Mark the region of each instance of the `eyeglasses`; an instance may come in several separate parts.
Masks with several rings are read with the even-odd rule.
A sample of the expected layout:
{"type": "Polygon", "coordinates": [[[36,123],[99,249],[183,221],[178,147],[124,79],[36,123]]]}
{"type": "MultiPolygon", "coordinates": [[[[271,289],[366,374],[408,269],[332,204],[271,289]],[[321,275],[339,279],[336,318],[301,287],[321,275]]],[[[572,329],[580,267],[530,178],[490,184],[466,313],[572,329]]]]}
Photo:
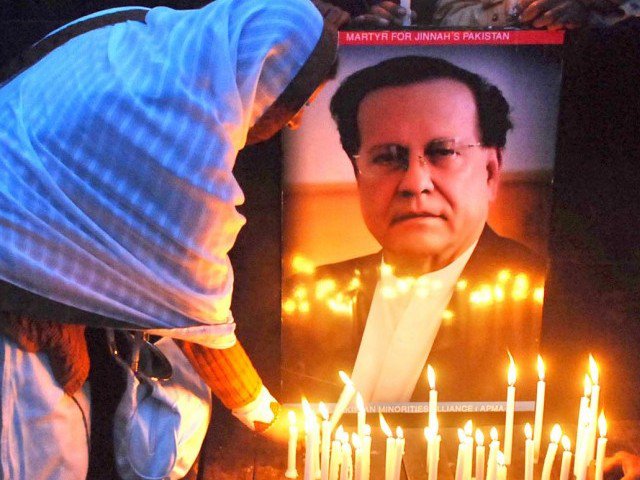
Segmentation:
{"type": "MultiPolygon", "coordinates": [[[[409,166],[410,152],[408,148],[395,144],[391,144],[375,148],[370,154],[353,156],[359,173],[365,177],[379,178],[408,170],[409,166]]],[[[438,139],[430,142],[425,148],[423,154],[417,157],[421,165],[428,164],[435,169],[450,172],[458,170],[465,162],[462,151],[469,148],[482,147],[483,143],[463,143],[456,139],[438,139]]]]}

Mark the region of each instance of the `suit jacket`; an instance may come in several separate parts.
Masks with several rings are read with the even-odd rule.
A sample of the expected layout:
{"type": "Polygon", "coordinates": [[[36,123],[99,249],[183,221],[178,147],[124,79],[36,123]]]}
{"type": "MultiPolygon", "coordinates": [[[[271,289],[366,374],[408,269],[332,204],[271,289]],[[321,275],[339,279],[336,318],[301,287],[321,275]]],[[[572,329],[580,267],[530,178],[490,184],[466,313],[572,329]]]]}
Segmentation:
{"type": "MultiPolygon", "coordinates": [[[[541,326],[541,302],[534,300],[534,287],[544,285],[545,265],[542,260],[519,243],[499,236],[486,226],[473,253],[463,271],[445,314],[427,361],[436,370],[439,401],[488,401],[505,400],[508,360],[507,350],[511,352],[518,367],[517,400],[535,399],[536,366],[541,326]],[[494,291],[494,301],[484,304],[478,299],[480,291],[494,291]],[[498,302],[497,285],[506,297],[498,302]],[[520,294],[520,300],[512,300],[513,293],[520,294]]],[[[350,374],[355,361],[379,275],[381,252],[318,268],[313,276],[296,277],[285,284],[282,339],[283,343],[283,394],[288,401],[298,401],[303,394],[312,401],[336,401],[343,385],[338,376],[339,369],[350,374]]],[[[428,399],[426,376],[417,384],[413,397],[414,402],[428,399]]]]}

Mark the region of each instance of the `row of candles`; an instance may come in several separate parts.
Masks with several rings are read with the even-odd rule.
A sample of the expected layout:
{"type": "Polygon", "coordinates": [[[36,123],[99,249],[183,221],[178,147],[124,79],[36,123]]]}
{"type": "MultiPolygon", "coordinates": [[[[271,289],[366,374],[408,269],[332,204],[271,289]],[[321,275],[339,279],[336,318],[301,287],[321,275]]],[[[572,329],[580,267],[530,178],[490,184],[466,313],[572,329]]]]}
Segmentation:
{"type": "MultiPolygon", "coordinates": [[[[304,480],[368,480],[370,476],[371,428],[366,423],[366,412],[363,400],[346,374],[338,372],[345,385],[330,418],[326,407],[321,401],[318,407],[322,420],[318,425],[318,416],[307,401],[303,399],[305,446],[304,480]],[[355,395],[357,411],[357,431],[350,436],[341,426],[335,427],[355,395]],[[333,430],[336,434],[331,442],[333,430]]],[[[589,372],[585,377],[584,394],[580,401],[575,448],[575,456],[571,452],[571,442],[567,435],[563,436],[560,425],[556,424],[552,429],[540,480],[550,480],[560,440],[564,449],[561,463],[560,480],[569,479],[571,462],[574,456],[573,472],[576,480],[585,480],[589,464],[595,459],[596,480],[603,479],[603,463],[606,447],[606,420],[602,411],[596,423],[600,393],[598,366],[590,354],[589,359],[589,372]],[[597,429],[600,433],[596,445],[597,429]]],[[[473,436],[473,426],[470,420],[458,432],[459,442],[455,480],[507,480],[507,467],[511,464],[515,402],[516,365],[510,354],[503,449],[501,450],[496,427],[490,430],[489,454],[485,464],[484,434],[478,428],[473,436]],[[475,444],[475,476],[472,471],[475,444]]],[[[539,463],[544,412],[545,384],[545,370],[542,358],[538,355],[538,376],[534,424],[525,424],[525,455],[524,480],[533,480],[535,464],[539,463]]],[[[426,467],[429,480],[437,480],[441,438],[438,429],[437,411],[438,393],[436,389],[434,369],[429,365],[427,369],[427,378],[430,386],[428,416],[428,425],[424,430],[427,446],[426,467]]],[[[399,480],[405,442],[402,428],[397,426],[395,436],[383,416],[379,413],[381,429],[387,437],[385,456],[385,480],[399,480]]],[[[290,412],[287,478],[297,478],[296,459],[298,432],[294,411],[290,412]]]]}

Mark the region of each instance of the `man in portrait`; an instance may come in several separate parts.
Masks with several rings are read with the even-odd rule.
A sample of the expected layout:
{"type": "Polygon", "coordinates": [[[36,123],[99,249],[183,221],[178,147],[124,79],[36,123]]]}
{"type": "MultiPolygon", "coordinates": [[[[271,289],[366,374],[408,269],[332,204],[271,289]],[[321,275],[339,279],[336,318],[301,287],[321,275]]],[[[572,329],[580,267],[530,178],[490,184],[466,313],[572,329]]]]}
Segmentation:
{"type": "Polygon", "coordinates": [[[344,81],[331,100],[331,113],[336,123],[342,146],[353,166],[363,221],[382,249],[374,254],[318,267],[312,275],[299,275],[287,281],[283,293],[283,391],[293,399],[303,394],[313,400],[335,401],[342,387],[337,372],[342,369],[349,374],[366,403],[391,403],[426,400],[428,387],[424,371],[429,363],[437,373],[437,387],[441,401],[504,401],[509,352],[521,367],[518,378],[520,399],[533,400],[541,323],[541,297],[545,271],[545,261],[518,242],[497,235],[487,223],[490,204],[494,201],[499,186],[507,134],[512,127],[509,105],[500,90],[478,75],[438,58],[411,56],[390,59],[355,72],[344,81]],[[304,298],[304,309],[287,309],[286,304],[304,298]]]}

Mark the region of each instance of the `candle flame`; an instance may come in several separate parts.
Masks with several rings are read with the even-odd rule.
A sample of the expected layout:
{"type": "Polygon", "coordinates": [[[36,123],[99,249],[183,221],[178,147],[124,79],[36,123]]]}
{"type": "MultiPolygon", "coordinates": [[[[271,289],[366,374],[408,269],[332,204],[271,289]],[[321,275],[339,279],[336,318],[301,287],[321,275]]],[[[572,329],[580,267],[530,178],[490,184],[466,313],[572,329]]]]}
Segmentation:
{"type": "Polygon", "coordinates": [[[513,386],[515,384],[516,378],[516,368],[514,360],[510,352],[508,350],[508,354],[510,362],[508,370],[508,382],[509,386],[513,386]]]}
{"type": "Polygon", "coordinates": [[[524,429],[525,435],[527,440],[531,440],[533,435],[532,430],[531,424],[527,422],[525,425],[524,429]]]}
{"type": "Polygon", "coordinates": [[[363,399],[360,393],[357,393],[356,396],[356,404],[358,412],[366,412],[363,399]]]}
{"type": "Polygon", "coordinates": [[[371,427],[369,424],[365,424],[363,428],[363,436],[370,436],[371,434],[371,427]]]}
{"type": "Polygon", "coordinates": [[[585,374],[584,385],[584,397],[590,397],[592,388],[592,384],[591,379],[588,374],[585,374]]]}
{"type": "Polygon", "coordinates": [[[338,373],[343,383],[347,386],[352,386],[353,384],[351,380],[347,374],[343,371],[342,370],[338,372],[338,373]]]}
{"type": "Polygon", "coordinates": [[[399,426],[397,426],[396,429],[396,437],[400,439],[403,438],[403,429],[399,426]]]}
{"type": "Polygon", "coordinates": [[[295,426],[296,424],[296,415],[294,411],[293,410],[289,410],[288,412],[288,416],[289,422],[291,426],[295,426]]]}
{"type": "Polygon", "coordinates": [[[598,424],[599,434],[601,438],[602,438],[606,437],[607,431],[607,426],[606,419],[603,411],[602,410],[598,419],[598,424]]]}
{"type": "Polygon", "coordinates": [[[473,425],[471,420],[469,420],[465,423],[464,428],[464,432],[466,436],[471,436],[473,433],[473,425]]]}
{"type": "Polygon", "coordinates": [[[352,438],[352,443],[355,449],[357,449],[361,448],[362,443],[358,435],[354,432],[352,435],[351,440],[352,438]]]}
{"type": "Polygon", "coordinates": [[[484,435],[480,429],[476,429],[475,438],[476,443],[477,445],[482,447],[484,443],[484,435]]]}
{"type": "Polygon", "coordinates": [[[344,431],[344,430],[341,424],[336,430],[335,434],[334,436],[335,440],[341,441],[344,431]]]}
{"type": "Polygon", "coordinates": [[[429,363],[427,366],[427,377],[430,389],[433,390],[435,389],[435,372],[433,368],[429,363]]]}
{"type": "Polygon", "coordinates": [[[493,442],[497,441],[498,439],[498,432],[496,428],[497,427],[492,427],[490,431],[490,437],[493,442]]]}
{"type": "Polygon", "coordinates": [[[458,429],[457,431],[458,435],[459,441],[461,444],[466,442],[466,439],[467,437],[463,429],[459,428],[458,429]]]}
{"type": "Polygon", "coordinates": [[[562,430],[559,424],[555,424],[552,429],[551,433],[550,438],[552,442],[558,444],[561,438],[562,434],[562,430]]]}
{"type": "Polygon", "coordinates": [[[499,450],[498,451],[496,457],[497,462],[499,466],[504,467],[505,465],[505,457],[503,452],[499,450]]]}
{"type": "Polygon", "coordinates": [[[314,414],[307,399],[303,396],[301,400],[302,408],[304,413],[305,419],[306,419],[314,415],[314,414]]]}
{"type": "Polygon", "coordinates": [[[544,381],[545,377],[545,366],[542,358],[539,354],[537,357],[537,367],[539,379],[540,381],[544,381]]]}
{"type": "Polygon", "coordinates": [[[564,450],[566,451],[570,451],[571,447],[571,442],[568,436],[567,435],[563,435],[562,438],[562,445],[564,450]]]}
{"type": "Polygon", "coordinates": [[[381,428],[387,437],[392,437],[392,432],[382,413],[379,413],[379,420],[381,428]]]}
{"type": "Polygon", "coordinates": [[[328,410],[326,406],[323,402],[319,402],[318,409],[324,421],[328,421],[329,417],[328,410]]]}
{"type": "Polygon", "coordinates": [[[594,385],[598,385],[599,376],[598,367],[596,362],[593,356],[590,353],[589,358],[589,366],[590,376],[592,381],[594,385]]]}

